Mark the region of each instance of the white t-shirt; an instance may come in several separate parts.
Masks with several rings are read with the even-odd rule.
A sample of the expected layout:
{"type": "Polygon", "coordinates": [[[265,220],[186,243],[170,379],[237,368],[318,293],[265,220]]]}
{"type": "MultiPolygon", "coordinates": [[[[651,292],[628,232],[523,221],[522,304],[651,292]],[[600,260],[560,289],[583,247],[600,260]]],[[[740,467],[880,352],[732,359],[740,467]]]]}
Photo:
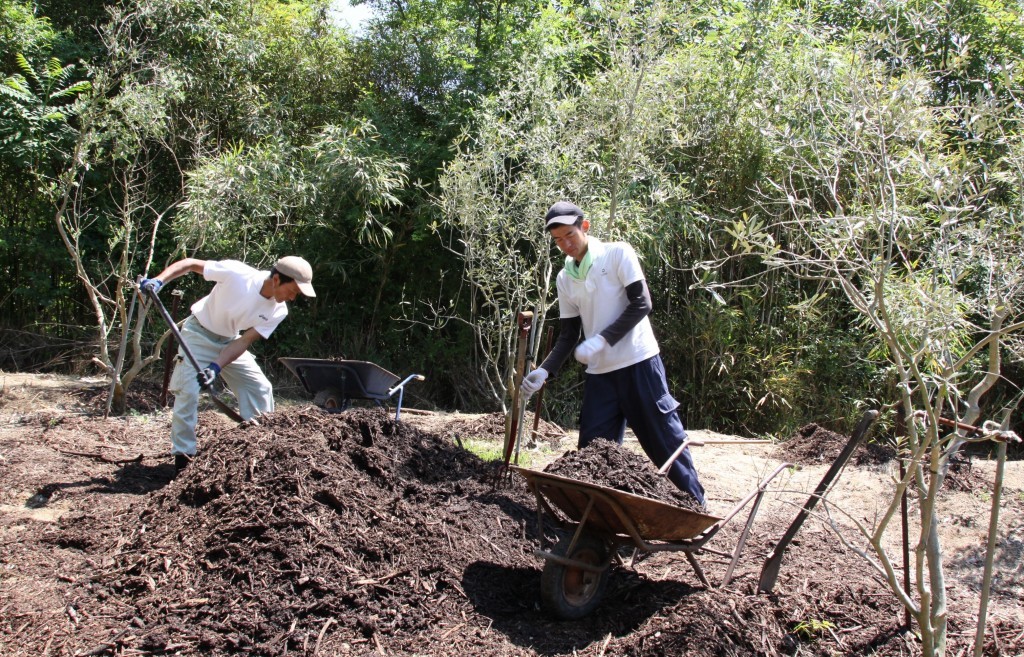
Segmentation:
{"type": "MultiPolygon", "coordinates": [[[[593,261],[585,281],[579,281],[569,275],[564,269],[559,272],[556,281],[561,319],[580,317],[584,334],[588,338],[598,334],[618,319],[629,303],[625,288],[630,284],[644,279],[644,275],[635,251],[629,244],[621,242],[604,243],[593,237],[588,237],[588,251],[593,261]]],[[[657,355],[660,351],[648,317],[645,317],[614,346],[610,345],[596,354],[587,367],[587,373],[598,374],[616,370],[638,363],[657,355]]]]}
{"type": "Polygon", "coordinates": [[[233,337],[250,328],[255,328],[264,339],[268,338],[288,313],[286,304],[261,295],[260,290],[270,272],[255,269],[241,262],[232,260],[216,261],[206,261],[204,269],[204,279],[217,283],[207,296],[194,303],[191,310],[203,327],[216,334],[227,337],[233,337]]]}

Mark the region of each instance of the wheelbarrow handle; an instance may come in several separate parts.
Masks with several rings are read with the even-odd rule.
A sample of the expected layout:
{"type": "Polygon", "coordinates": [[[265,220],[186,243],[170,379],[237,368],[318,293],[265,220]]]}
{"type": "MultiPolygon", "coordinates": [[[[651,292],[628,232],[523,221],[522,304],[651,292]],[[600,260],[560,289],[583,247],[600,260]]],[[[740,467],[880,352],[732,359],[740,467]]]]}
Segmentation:
{"type": "Polygon", "coordinates": [[[704,445],[704,441],[700,439],[693,439],[687,436],[664,464],[659,468],[658,472],[663,475],[666,474],[673,464],[687,447],[691,445],[696,446],[700,446],[704,445]]]}
{"type": "Polygon", "coordinates": [[[420,374],[411,374],[398,384],[390,389],[387,393],[388,398],[392,396],[397,392],[399,393],[399,399],[396,411],[395,419],[397,422],[400,418],[400,414],[403,401],[404,391],[405,385],[411,381],[421,382],[425,380],[425,376],[420,374]]]}
{"type": "Polygon", "coordinates": [[[420,374],[412,374],[407,377],[397,385],[388,390],[387,395],[388,397],[392,396],[396,392],[404,388],[406,384],[412,381],[421,382],[425,380],[425,376],[420,374]]]}
{"type": "Polygon", "coordinates": [[[710,440],[687,437],[659,470],[659,474],[665,475],[676,460],[685,449],[689,446],[699,447],[700,446],[716,444],[720,445],[725,444],[743,444],[747,445],[758,444],[767,444],[773,441],[761,439],[757,440],[747,439],[714,439],[710,440]]]}

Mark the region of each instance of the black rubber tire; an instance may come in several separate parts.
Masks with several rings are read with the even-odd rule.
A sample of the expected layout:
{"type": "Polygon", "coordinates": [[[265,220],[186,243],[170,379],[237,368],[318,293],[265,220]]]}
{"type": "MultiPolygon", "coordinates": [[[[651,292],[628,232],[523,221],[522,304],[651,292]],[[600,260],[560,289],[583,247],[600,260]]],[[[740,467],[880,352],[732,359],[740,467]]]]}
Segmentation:
{"type": "MultiPolygon", "coordinates": [[[[606,589],[610,567],[606,567],[600,572],[594,572],[547,560],[542,572],[541,585],[542,605],[547,612],[565,620],[576,620],[589,614],[599,605],[606,589]]],[[[572,539],[572,535],[561,538],[552,553],[597,566],[605,565],[608,560],[609,548],[604,540],[589,534],[583,534],[573,548],[572,554],[566,554],[572,539]]]]}
{"type": "Polygon", "coordinates": [[[340,412],[345,410],[349,407],[350,401],[342,395],[341,391],[336,388],[330,387],[319,391],[315,394],[313,402],[318,406],[332,412],[340,412]]]}

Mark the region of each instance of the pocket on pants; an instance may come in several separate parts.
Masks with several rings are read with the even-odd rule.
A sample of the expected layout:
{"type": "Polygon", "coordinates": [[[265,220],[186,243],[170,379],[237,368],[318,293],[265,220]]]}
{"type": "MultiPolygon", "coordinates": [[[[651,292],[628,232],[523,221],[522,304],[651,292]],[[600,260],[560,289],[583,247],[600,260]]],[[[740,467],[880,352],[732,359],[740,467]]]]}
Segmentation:
{"type": "Polygon", "coordinates": [[[175,358],[175,366],[168,386],[168,390],[175,394],[186,389],[189,384],[190,380],[195,381],[195,372],[194,368],[185,365],[184,360],[180,355],[175,358]]]}
{"type": "Polygon", "coordinates": [[[662,414],[669,414],[677,410],[681,404],[669,393],[666,393],[657,400],[657,405],[662,414]]]}

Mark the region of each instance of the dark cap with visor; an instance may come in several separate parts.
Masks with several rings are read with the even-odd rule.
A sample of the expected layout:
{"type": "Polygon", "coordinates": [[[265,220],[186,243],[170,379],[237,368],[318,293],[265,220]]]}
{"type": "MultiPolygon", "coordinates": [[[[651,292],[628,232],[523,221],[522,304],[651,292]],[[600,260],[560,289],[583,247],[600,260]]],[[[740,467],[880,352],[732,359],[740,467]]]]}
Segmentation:
{"type": "Polygon", "coordinates": [[[567,201],[558,201],[550,207],[544,219],[546,230],[557,224],[572,225],[584,217],[584,213],[579,207],[572,203],[567,201]]]}

